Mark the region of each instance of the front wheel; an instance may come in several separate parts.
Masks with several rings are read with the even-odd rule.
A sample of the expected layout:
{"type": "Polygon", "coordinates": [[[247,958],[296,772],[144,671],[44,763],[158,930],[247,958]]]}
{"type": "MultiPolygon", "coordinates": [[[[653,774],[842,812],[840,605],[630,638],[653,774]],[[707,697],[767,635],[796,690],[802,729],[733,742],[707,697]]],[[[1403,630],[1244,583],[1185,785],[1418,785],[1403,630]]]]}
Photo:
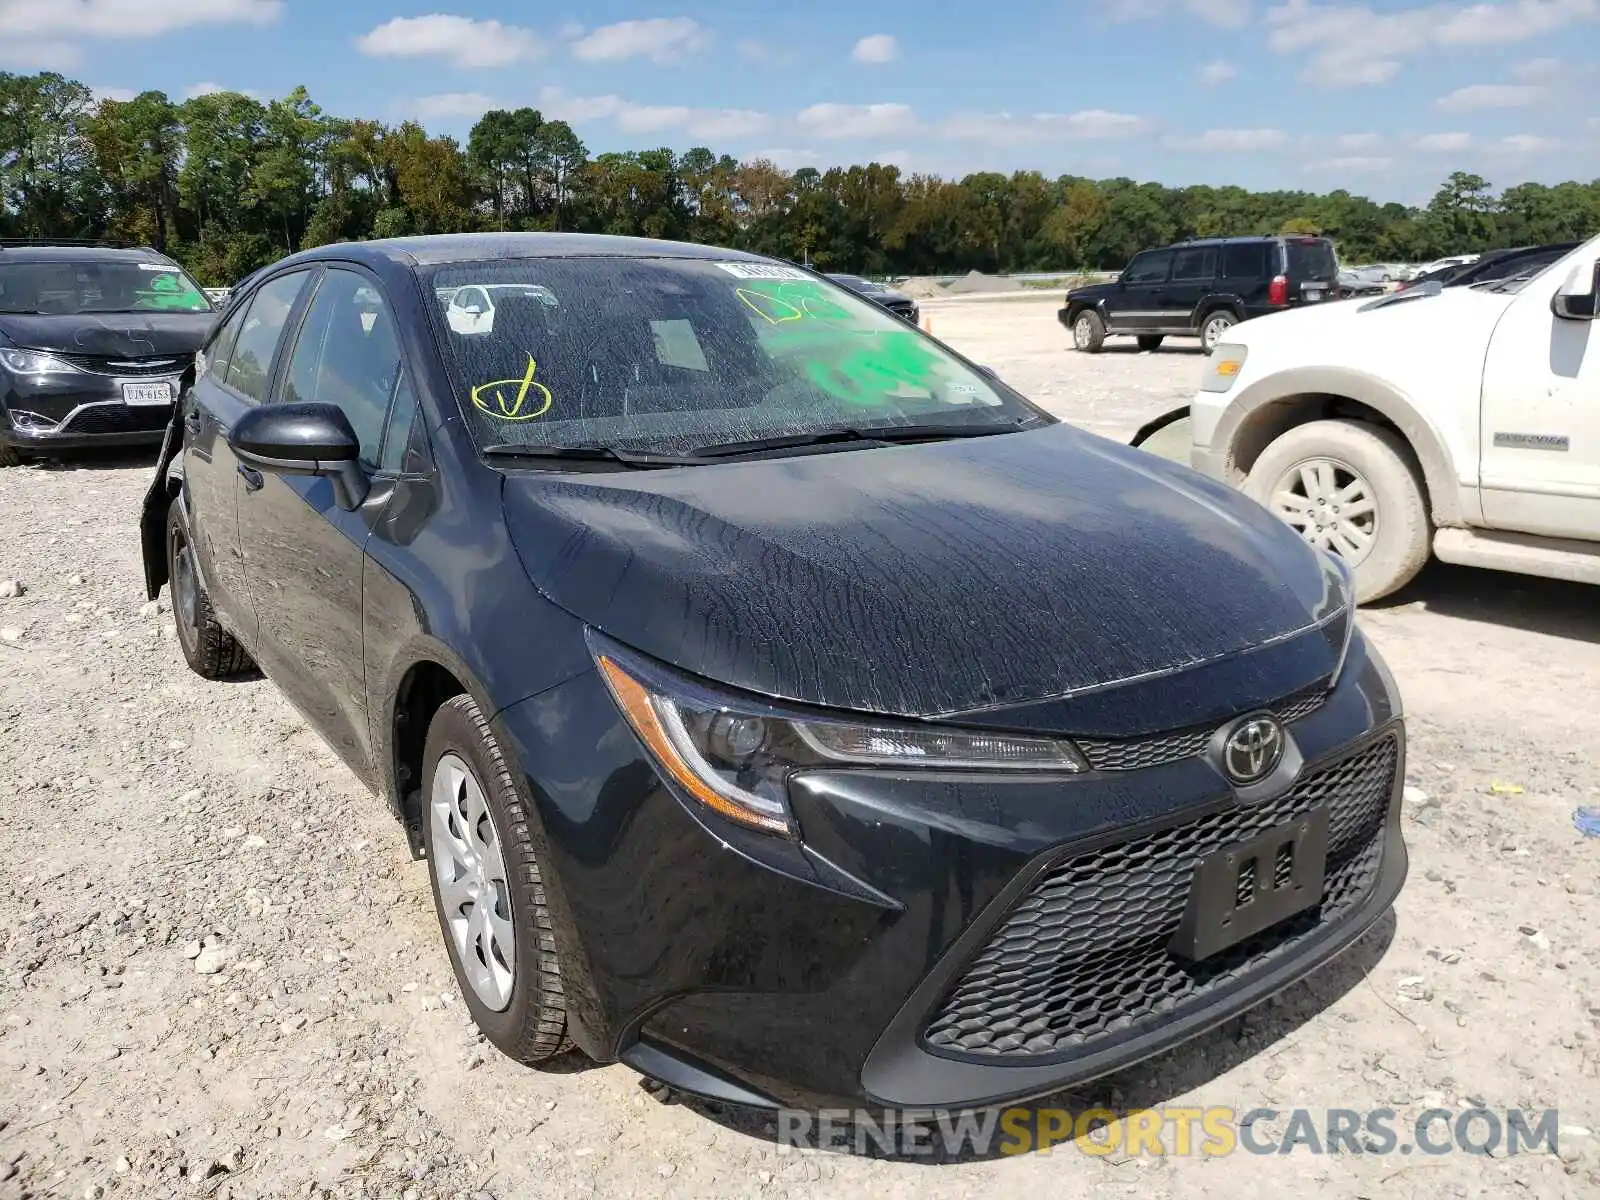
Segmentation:
{"type": "Polygon", "coordinates": [[[1096,312],[1086,309],[1079,312],[1074,318],[1072,327],[1075,348],[1080,352],[1095,353],[1101,350],[1106,334],[1104,322],[1096,312]]]}
{"type": "Polygon", "coordinates": [[[1270,444],[1256,462],[1243,489],[1301,534],[1311,544],[1345,558],[1355,574],[1358,601],[1365,603],[1389,595],[1409,583],[1428,561],[1431,530],[1424,490],[1412,467],[1406,444],[1395,434],[1378,426],[1328,419],[1295,427],[1270,444]]]}
{"type": "Polygon", "coordinates": [[[196,565],[189,528],[180,504],[174,500],[169,509],[166,534],[168,578],[170,582],[171,605],[181,650],[189,667],[206,680],[217,680],[235,678],[249,671],[254,664],[240,643],[218,621],[196,565]]]}
{"type": "Polygon", "coordinates": [[[1233,313],[1225,310],[1218,310],[1207,315],[1203,320],[1201,328],[1201,340],[1203,351],[1207,354],[1212,353],[1216,346],[1231,327],[1237,323],[1237,319],[1233,313]]]}
{"type": "Polygon", "coordinates": [[[554,921],[547,905],[542,867],[535,856],[527,808],[516,789],[489,724],[471,697],[459,694],[440,707],[429,727],[425,749],[424,838],[436,907],[454,972],[472,1018],[487,1039],[509,1057],[531,1066],[572,1048],[566,1034],[566,1005],[554,921]]]}

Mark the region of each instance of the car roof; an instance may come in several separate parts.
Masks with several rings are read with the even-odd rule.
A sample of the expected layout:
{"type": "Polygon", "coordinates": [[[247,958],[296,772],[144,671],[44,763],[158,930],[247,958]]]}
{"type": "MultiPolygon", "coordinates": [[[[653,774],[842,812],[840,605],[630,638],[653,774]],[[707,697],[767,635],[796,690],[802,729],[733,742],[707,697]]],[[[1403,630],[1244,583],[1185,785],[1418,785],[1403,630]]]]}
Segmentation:
{"type": "Polygon", "coordinates": [[[325,245],[293,256],[284,263],[337,259],[377,266],[381,264],[426,267],[497,260],[598,257],[660,258],[760,262],[774,261],[765,257],[731,249],[665,240],[594,234],[535,232],[531,233],[470,233],[415,236],[325,245]]]}
{"type": "Polygon", "coordinates": [[[98,261],[137,263],[159,262],[172,265],[173,259],[149,247],[113,247],[44,242],[19,244],[0,241],[0,262],[65,262],[98,261]]]}
{"type": "Polygon", "coordinates": [[[1210,238],[1197,238],[1173,243],[1161,249],[1257,244],[1287,241],[1325,241],[1330,240],[1322,235],[1302,234],[1289,234],[1285,235],[1257,235],[1210,238]]]}

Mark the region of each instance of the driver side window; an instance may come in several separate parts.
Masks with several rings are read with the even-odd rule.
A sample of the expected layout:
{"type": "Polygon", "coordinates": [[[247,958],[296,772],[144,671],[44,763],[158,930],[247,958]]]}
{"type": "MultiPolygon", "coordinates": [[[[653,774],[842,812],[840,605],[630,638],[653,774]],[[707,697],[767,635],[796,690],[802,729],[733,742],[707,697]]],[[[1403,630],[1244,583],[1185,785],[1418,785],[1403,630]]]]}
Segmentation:
{"type": "Polygon", "coordinates": [[[1145,252],[1135,256],[1123,273],[1122,280],[1128,283],[1140,283],[1161,282],[1166,280],[1173,255],[1171,250],[1145,252]]]}
{"type": "Polygon", "coordinates": [[[393,318],[376,285],[357,272],[336,268],[327,271],[309,307],[290,361],[282,398],[287,402],[315,402],[333,404],[344,412],[359,439],[362,464],[377,469],[386,418],[401,374],[401,357],[393,318]]]}

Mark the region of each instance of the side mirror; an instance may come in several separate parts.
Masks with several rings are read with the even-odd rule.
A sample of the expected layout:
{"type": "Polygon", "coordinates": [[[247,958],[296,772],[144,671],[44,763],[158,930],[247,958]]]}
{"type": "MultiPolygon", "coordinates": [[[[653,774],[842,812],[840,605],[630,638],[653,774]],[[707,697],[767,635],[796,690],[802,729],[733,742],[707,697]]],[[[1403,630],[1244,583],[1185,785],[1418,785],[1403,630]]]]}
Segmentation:
{"type": "Polygon", "coordinates": [[[1600,318],[1600,260],[1586,266],[1582,264],[1574,267],[1563,284],[1551,298],[1551,308],[1554,315],[1559,319],[1592,321],[1600,318]]]}
{"type": "Polygon", "coordinates": [[[334,405],[319,403],[266,404],[250,409],[237,420],[228,436],[228,444],[241,464],[269,473],[319,476],[328,478],[332,484],[336,501],[343,510],[354,511],[365,499],[372,485],[359,460],[360,442],[343,411],[334,405]]]}
{"type": "Polygon", "coordinates": [[[999,377],[997,371],[991,366],[984,364],[975,364],[978,371],[986,377],[998,379],[999,377]]]}

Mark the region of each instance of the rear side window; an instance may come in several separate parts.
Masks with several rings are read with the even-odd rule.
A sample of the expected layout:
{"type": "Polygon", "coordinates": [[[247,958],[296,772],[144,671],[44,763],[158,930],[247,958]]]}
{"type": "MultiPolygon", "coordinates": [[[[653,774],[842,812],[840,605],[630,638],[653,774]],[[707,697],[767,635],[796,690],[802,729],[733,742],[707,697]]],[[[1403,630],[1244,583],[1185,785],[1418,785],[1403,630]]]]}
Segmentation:
{"type": "Polygon", "coordinates": [[[1258,279],[1269,278],[1277,273],[1269,261],[1269,246],[1265,243],[1246,243],[1224,247],[1222,276],[1227,279],[1258,279]]]}
{"type": "Polygon", "coordinates": [[[1166,280],[1173,257],[1172,250],[1160,250],[1142,253],[1134,257],[1122,275],[1122,281],[1128,283],[1161,282],[1166,280]]]}
{"type": "Polygon", "coordinates": [[[1297,239],[1286,242],[1288,273],[1293,280],[1333,280],[1337,274],[1337,261],[1332,244],[1325,239],[1297,239]]]}
{"type": "Polygon", "coordinates": [[[258,403],[265,400],[275,351],[288,317],[308,277],[308,271],[296,271],[271,280],[262,287],[249,302],[233,353],[226,368],[225,383],[258,403]]]}
{"type": "Polygon", "coordinates": [[[1212,247],[1179,250],[1175,255],[1171,277],[1173,281],[1199,281],[1212,279],[1216,271],[1216,250],[1212,247]]]}

